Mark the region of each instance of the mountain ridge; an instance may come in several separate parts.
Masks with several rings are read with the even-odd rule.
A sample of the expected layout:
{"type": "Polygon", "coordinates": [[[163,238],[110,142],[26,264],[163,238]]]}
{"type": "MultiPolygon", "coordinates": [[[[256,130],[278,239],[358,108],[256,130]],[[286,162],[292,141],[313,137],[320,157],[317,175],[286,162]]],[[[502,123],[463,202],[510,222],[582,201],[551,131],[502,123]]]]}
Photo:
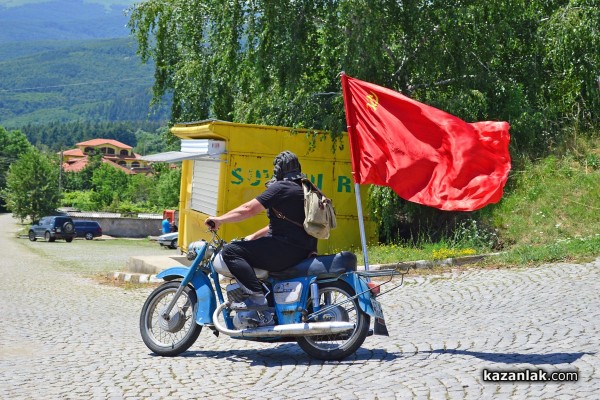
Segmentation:
{"type": "Polygon", "coordinates": [[[0,24],[3,28],[0,32],[0,44],[15,42],[25,42],[43,40],[71,40],[123,37],[130,35],[127,27],[128,19],[126,9],[131,5],[129,0],[118,0],[124,4],[105,5],[97,3],[92,3],[82,0],[51,0],[43,3],[28,3],[18,6],[8,7],[0,5],[0,24]]]}

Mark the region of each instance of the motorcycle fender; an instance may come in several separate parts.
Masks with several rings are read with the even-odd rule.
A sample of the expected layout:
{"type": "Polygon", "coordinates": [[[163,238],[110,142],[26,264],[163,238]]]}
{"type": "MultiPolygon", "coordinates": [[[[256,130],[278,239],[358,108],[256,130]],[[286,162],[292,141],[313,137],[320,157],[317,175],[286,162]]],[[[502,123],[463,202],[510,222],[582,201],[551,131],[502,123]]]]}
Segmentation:
{"type": "Polygon", "coordinates": [[[355,291],[355,293],[359,294],[357,298],[360,308],[366,313],[372,317],[376,316],[371,303],[371,298],[372,296],[369,287],[367,286],[367,282],[358,275],[354,273],[344,275],[341,279],[350,285],[355,291]]]}
{"type": "MultiPolygon", "coordinates": [[[[197,308],[195,320],[198,325],[212,324],[212,316],[216,308],[216,298],[209,278],[203,273],[199,271],[191,278],[190,284],[194,287],[197,297],[197,308]]],[[[168,281],[186,277],[189,272],[189,268],[183,267],[172,267],[157,274],[157,278],[158,278],[168,281]]]]}

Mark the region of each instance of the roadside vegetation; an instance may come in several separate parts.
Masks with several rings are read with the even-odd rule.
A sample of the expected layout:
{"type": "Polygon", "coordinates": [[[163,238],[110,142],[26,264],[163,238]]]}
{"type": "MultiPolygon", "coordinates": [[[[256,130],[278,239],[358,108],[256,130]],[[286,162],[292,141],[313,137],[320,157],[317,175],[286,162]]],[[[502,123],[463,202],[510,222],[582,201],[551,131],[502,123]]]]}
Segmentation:
{"type": "Polygon", "coordinates": [[[412,239],[368,248],[370,264],[420,260],[440,260],[478,254],[495,254],[481,261],[476,265],[525,265],[564,261],[588,261],[600,256],[600,139],[584,141],[577,146],[537,160],[516,160],[503,198],[500,202],[473,213],[461,213],[452,220],[455,224],[452,233],[437,240],[431,240],[425,235],[412,239]]]}
{"type": "MultiPolygon", "coordinates": [[[[131,7],[129,27],[137,43],[138,55],[155,69],[152,106],[170,107],[170,123],[214,119],[254,124],[266,124],[329,132],[335,140],[346,127],[339,73],[387,87],[469,121],[498,120],[510,122],[512,168],[502,201],[474,212],[446,212],[406,202],[384,187],[372,187],[368,200],[373,220],[378,224],[380,244],[369,248],[371,264],[413,260],[439,260],[474,254],[499,253],[483,262],[494,265],[523,264],[584,259],[600,255],[600,79],[600,0],[531,1],[523,2],[401,2],[340,0],[335,2],[301,1],[245,1],[183,0],[175,2],[148,0],[131,7]]],[[[177,171],[159,167],[153,177],[124,177],[97,164],[81,174],[64,176],[62,204],[84,209],[138,211],[177,206],[177,171]]],[[[9,210],[20,216],[13,204],[26,204],[9,196],[25,185],[27,174],[21,174],[23,184],[12,184],[11,169],[17,169],[14,153],[0,149],[0,187],[9,210]]],[[[46,127],[36,131],[29,126],[27,135],[44,141],[46,127]]],[[[54,146],[35,142],[38,152],[54,146]]]]}

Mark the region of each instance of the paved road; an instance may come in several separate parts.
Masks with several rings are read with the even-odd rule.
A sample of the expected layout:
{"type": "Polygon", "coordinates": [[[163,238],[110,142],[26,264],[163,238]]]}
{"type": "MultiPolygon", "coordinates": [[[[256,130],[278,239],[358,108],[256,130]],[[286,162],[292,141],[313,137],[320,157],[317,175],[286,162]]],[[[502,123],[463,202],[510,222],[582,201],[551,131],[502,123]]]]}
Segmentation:
{"type": "MultiPolygon", "coordinates": [[[[130,290],[101,285],[85,276],[89,271],[107,269],[106,265],[86,261],[78,265],[72,249],[94,244],[80,258],[87,261],[110,242],[34,243],[12,237],[13,221],[6,215],[0,217],[1,284],[0,301],[0,399],[144,399],[148,398],[287,399],[403,399],[408,398],[441,399],[529,398],[534,399],[598,399],[600,395],[600,261],[584,265],[562,264],[526,269],[478,271],[424,279],[412,279],[404,286],[382,297],[391,337],[369,337],[355,356],[341,362],[323,362],[311,360],[294,344],[267,345],[215,337],[205,330],[188,353],[172,359],[153,356],[141,341],[138,330],[138,314],[150,288],[130,290]],[[579,381],[558,383],[491,383],[482,381],[482,370],[527,369],[551,371],[579,371],[579,381]],[[61,254],[70,259],[68,266],[58,266],[57,259],[61,254]]],[[[127,245],[121,253],[113,248],[111,254],[124,254],[133,248],[127,245]]]]}

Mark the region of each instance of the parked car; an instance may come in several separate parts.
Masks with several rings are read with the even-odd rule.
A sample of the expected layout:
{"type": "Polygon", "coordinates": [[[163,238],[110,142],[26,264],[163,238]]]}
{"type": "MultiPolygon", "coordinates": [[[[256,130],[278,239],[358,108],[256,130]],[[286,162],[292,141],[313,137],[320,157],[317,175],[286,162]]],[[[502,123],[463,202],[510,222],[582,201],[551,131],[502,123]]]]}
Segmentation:
{"type": "Polygon", "coordinates": [[[158,237],[158,242],[161,247],[164,246],[172,249],[176,249],[177,248],[178,240],[178,232],[174,232],[170,233],[164,234],[158,237]]]}
{"type": "Polygon", "coordinates": [[[38,237],[43,238],[48,242],[53,242],[57,239],[63,239],[67,242],[71,242],[76,235],[75,227],[73,221],[70,217],[62,216],[45,216],[31,226],[29,230],[28,235],[30,241],[36,241],[38,237]]]}
{"type": "Polygon", "coordinates": [[[86,240],[92,240],[93,238],[102,236],[102,229],[98,222],[94,221],[75,220],[74,223],[77,235],[77,237],[85,237],[86,240]]]}

